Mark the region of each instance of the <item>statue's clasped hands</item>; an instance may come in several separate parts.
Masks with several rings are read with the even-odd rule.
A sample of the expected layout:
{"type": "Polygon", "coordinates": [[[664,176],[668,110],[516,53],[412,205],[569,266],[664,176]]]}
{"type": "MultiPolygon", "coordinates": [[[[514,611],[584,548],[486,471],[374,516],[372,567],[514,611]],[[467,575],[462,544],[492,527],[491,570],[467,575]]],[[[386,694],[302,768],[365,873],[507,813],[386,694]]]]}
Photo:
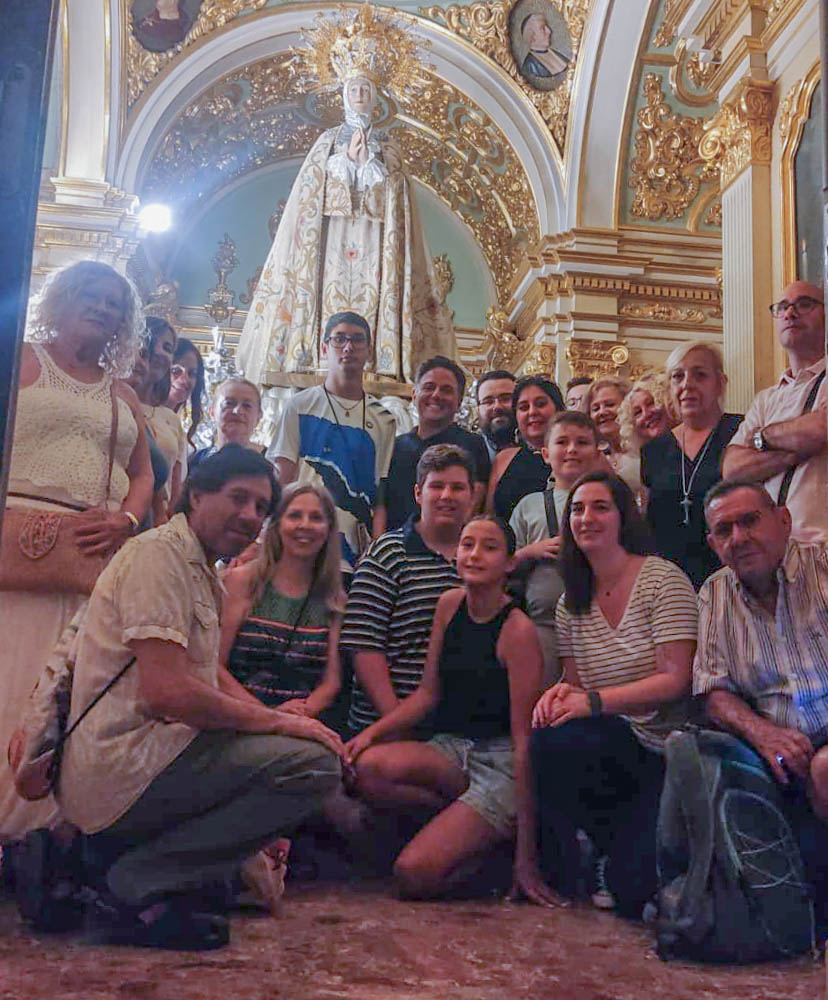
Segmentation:
{"type": "Polygon", "coordinates": [[[356,163],[363,164],[367,162],[368,154],[367,136],[364,129],[358,129],[353,134],[350,141],[347,153],[350,160],[356,163]]]}

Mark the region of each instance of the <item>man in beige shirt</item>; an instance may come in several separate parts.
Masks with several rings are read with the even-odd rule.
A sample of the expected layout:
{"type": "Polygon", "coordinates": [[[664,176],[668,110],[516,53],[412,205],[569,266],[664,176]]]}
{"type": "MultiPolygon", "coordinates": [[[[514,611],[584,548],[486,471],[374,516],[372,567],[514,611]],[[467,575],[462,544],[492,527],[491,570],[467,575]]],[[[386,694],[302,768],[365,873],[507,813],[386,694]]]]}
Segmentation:
{"type": "Polygon", "coordinates": [[[315,720],[266,708],[218,664],[221,586],[212,567],[219,558],[235,556],[254,540],[279,495],[271,467],[263,457],[237,445],[229,445],[200,465],[185,485],[183,508],[170,522],[131,541],[113,559],[96,584],[80,634],[73,687],[70,724],[133,656],[137,659],[80,724],[66,744],[58,797],[65,816],[89,836],[90,853],[101,877],[100,942],[198,949],[221,946],[230,939],[226,921],[195,911],[190,894],[229,877],[243,861],[317,809],[339,782],[340,737],[315,720]]]}
{"type": "Polygon", "coordinates": [[[790,366],[776,385],[761,391],[754,400],[725,452],[722,475],[726,479],[747,479],[763,482],[773,500],[786,506],[792,517],[792,536],[796,541],[809,543],[828,540],[828,449],[826,445],[825,326],[823,289],[807,282],[795,281],[784,290],[779,301],[771,306],[781,345],[787,353],[790,366]],[[779,497],[787,474],[787,496],[779,497]],[[811,412],[803,413],[814,391],[811,412]]]}

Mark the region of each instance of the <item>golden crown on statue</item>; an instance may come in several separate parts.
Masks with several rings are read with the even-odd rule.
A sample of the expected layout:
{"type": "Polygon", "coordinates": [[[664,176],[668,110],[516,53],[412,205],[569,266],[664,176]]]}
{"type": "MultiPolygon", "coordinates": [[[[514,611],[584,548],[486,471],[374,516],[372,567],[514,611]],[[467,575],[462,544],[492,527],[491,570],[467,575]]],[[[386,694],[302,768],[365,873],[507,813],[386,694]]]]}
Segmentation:
{"type": "Polygon", "coordinates": [[[314,80],[318,89],[328,90],[339,89],[347,80],[360,76],[366,77],[379,89],[399,96],[420,84],[423,65],[420,50],[408,30],[402,26],[404,16],[396,12],[393,18],[366,1],[356,11],[343,7],[337,9],[338,16],[325,13],[317,13],[314,27],[303,32],[301,38],[304,45],[296,49],[297,66],[314,80]]]}

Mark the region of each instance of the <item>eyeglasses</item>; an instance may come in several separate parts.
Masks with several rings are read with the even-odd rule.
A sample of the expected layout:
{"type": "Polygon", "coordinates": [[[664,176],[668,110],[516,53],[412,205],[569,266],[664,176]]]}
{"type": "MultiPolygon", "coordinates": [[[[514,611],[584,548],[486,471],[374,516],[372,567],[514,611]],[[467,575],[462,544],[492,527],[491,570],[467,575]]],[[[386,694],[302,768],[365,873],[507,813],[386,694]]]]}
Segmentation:
{"type": "Polygon", "coordinates": [[[512,399],[512,393],[508,392],[495,396],[485,396],[484,398],[480,399],[478,405],[487,407],[497,404],[511,407],[512,399]]]}
{"type": "Polygon", "coordinates": [[[793,301],[783,300],[773,303],[769,307],[770,312],[774,318],[780,318],[790,309],[794,309],[797,315],[809,314],[814,308],[823,306],[823,302],[808,296],[800,296],[793,301]]]}
{"type": "Polygon", "coordinates": [[[336,347],[344,347],[346,343],[350,343],[354,347],[364,347],[367,343],[367,338],[365,334],[361,333],[352,334],[338,333],[334,333],[327,338],[327,342],[331,343],[336,347]]]}

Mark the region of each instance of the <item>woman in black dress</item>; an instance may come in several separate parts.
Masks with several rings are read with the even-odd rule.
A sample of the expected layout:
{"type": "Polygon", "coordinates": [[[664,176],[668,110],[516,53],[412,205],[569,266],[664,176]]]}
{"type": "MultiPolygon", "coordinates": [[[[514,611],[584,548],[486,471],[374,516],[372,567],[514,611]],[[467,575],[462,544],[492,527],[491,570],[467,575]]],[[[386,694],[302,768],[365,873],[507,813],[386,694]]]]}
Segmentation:
{"type": "Polygon", "coordinates": [[[666,361],[666,372],[674,408],[682,422],[646,445],[641,450],[641,480],[651,493],[647,514],[656,539],[656,552],[680,565],[697,590],[708,576],[721,565],[706,541],[706,528],[703,511],[703,499],[707,490],[721,478],[721,464],[724,452],[742,419],[741,415],[722,412],[721,402],[727,383],[720,352],[715,346],[702,342],[692,342],[675,350],[666,361]]]}
{"type": "Polygon", "coordinates": [[[565,407],[559,386],[542,376],[525,376],[516,382],[512,397],[519,435],[518,447],[505,449],[497,454],[493,464],[489,482],[486,509],[508,522],[517,503],[527,494],[544,490],[551,471],[541,454],[549,424],[555,413],[564,411],[565,407]]]}

